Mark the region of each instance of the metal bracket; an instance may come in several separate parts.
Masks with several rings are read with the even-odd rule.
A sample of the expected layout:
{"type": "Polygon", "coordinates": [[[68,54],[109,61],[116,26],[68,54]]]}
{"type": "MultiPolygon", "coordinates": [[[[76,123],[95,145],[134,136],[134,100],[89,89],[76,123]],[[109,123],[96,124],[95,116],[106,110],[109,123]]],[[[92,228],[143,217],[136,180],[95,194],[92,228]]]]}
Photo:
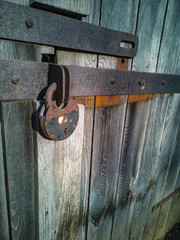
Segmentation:
{"type": "Polygon", "coordinates": [[[138,94],[180,93],[180,76],[178,75],[163,74],[138,72],[91,68],[74,66],[62,66],[54,64],[46,63],[28,62],[20,61],[0,60],[0,100],[27,99],[41,99],[44,97],[47,87],[53,82],[58,83],[59,87],[57,91],[56,100],[61,103],[63,85],[62,80],[65,73],[66,86],[65,84],[65,98],[67,102],[68,97],[85,96],[110,95],[138,94]]]}
{"type": "Polygon", "coordinates": [[[0,1],[0,38],[5,39],[41,44],[62,48],[81,51],[97,53],[115,56],[121,56],[131,58],[136,55],[138,46],[138,39],[135,35],[128,33],[117,31],[83,22],[73,19],[44,11],[22,6],[16,4],[0,1]],[[130,43],[131,48],[122,47],[121,42],[130,43]]]}

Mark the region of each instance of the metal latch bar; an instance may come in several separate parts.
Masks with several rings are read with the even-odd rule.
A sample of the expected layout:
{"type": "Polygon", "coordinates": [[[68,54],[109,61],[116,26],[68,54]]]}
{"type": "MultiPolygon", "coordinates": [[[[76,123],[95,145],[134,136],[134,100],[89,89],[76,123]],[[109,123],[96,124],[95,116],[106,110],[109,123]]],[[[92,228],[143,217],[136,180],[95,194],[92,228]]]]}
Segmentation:
{"type": "Polygon", "coordinates": [[[73,66],[66,66],[69,72],[70,76],[70,96],[81,96],[104,95],[115,95],[138,94],[150,94],[171,93],[175,93],[180,92],[180,76],[178,75],[165,74],[130,71],[125,71],[105,69],[89,68],[85,67],[73,66]]]}
{"type": "MultiPolygon", "coordinates": [[[[28,62],[22,61],[0,60],[0,100],[27,99],[41,99],[44,97],[47,87],[53,82],[61,83],[62,79],[61,68],[65,69],[65,78],[68,79],[68,86],[69,96],[75,97],[79,96],[114,95],[139,94],[145,94],[173,93],[180,93],[180,76],[178,75],[163,74],[139,72],[101,69],[73,66],[62,66],[54,64],[46,63],[28,62]]],[[[67,88],[66,93],[67,95],[67,88]]]]}
{"type": "Polygon", "coordinates": [[[86,52],[98,53],[107,55],[127,57],[130,58],[134,57],[137,53],[138,43],[138,39],[135,35],[128,33],[117,31],[87,23],[77,20],[55,14],[11,3],[0,1],[0,38],[5,39],[41,44],[52,46],[59,48],[70,49],[86,52]],[[125,42],[130,44],[131,48],[120,47],[121,42],[125,42]]]}

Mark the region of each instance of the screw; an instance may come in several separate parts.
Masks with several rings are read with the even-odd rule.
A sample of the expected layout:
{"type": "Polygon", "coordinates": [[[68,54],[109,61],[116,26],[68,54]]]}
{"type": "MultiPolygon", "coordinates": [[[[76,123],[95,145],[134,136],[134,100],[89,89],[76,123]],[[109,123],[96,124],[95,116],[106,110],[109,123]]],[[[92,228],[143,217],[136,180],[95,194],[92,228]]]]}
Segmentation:
{"type": "Polygon", "coordinates": [[[140,87],[141,85],[141,90],[144,90],[145,88],[145,80],[140,80],[138,83],[140,87]]]}
{"type": "Polygon", "coordinates": [[[11,82],[16,85],[17,84],[18,84],[20,80],[19,79],[17,76],[13,76],[11,79],[11,82]]]}
{"type": "Polygon", "coordinates": [[[112,78],[111,83],[113,86],[116,82],[116,80],[114,79],[113,80],[112,78]]]}
{"type": "Polygon", "coordinates": [[[32,19],[27,19],[26,22],[26,26],[29,28],[33,27],[33,23],[32,19]]]}

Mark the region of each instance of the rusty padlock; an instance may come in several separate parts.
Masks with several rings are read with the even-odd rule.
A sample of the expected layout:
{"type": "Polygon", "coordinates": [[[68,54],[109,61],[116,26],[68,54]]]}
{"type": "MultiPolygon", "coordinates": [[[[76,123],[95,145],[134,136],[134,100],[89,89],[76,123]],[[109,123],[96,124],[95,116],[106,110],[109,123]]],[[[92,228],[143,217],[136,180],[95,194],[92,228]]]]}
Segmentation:
{"type": "MultiPolygon", "coordinates": [[[[57,84],[58,83],[54,82],[48,88],[46,92],[45,99],[45,104],[43,104],[42,108],[41,108],[39,116],[41,129],[45,136],[49,139],[58,141],[63,140],[69,137],[74,131],[77,125],[79,117],[79,108],[74,98],[70,97],[68,100],[67,104],[65,103],[61,104],[61,107],[57,106],[56,100],[53,100],[53,95],[57,88],[57,84]]],[[[64,93],[63,99],[65,98],[65,94],[64,93]]]]}

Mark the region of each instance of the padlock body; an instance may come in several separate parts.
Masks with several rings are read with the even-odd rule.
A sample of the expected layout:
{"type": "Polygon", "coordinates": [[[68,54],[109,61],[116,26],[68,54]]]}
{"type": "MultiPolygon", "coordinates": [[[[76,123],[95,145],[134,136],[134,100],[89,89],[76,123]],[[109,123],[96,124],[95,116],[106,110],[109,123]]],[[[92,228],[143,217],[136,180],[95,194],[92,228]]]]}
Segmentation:
{"type": "Polygon", "coordinates": [[[45,128],[49,138],[58,141],[63,140],[69,137],[74,131],[78,123],[79,115],[79,111],[72,111],[72,112],[66,115],[64,115],[58,118],[52,118],[51,121],[45,121],[45,128]]]}

